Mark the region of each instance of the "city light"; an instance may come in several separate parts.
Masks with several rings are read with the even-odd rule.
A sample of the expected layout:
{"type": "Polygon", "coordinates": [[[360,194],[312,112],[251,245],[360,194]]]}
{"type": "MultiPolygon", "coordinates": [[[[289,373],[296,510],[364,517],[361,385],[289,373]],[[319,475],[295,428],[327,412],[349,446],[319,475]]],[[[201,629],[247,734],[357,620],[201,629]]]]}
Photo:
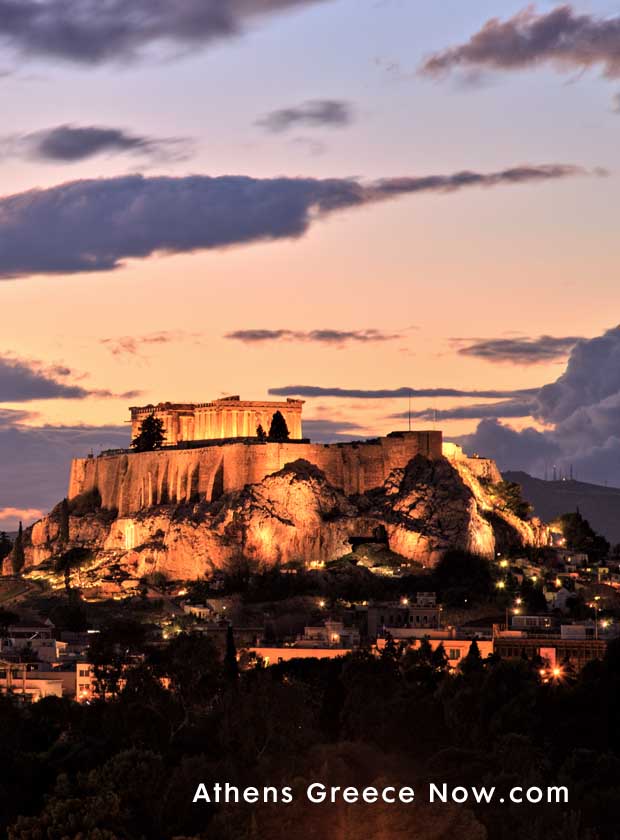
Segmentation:
{"type": "Polygon", "coordinates": [[[504,559],[499,562],[499,566],[502,568],[507,568],[509,564],[507,560],[504,559]]]}
{"type": "Polygon", "coordinates": [[[406,597],[402,597],[401,599],[401,603],[403,606],[407,606],[409,603],[409,599],[406,597]]]}
{"type": "Polygon", "coordinates": [[[496,586],[497,588],[501,590],[505,588],[505,582],[503,581],[497,581],[496,586]]]}

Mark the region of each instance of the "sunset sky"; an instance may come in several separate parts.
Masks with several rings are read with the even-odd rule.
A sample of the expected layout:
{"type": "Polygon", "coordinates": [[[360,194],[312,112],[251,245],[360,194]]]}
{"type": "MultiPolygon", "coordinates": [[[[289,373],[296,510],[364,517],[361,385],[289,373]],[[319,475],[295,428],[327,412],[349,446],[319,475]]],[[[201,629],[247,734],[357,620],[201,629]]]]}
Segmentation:
{"type": "Polygon", "coordinates": [[[321,440],[364,437],[406,427],[407,390],[411,389],[415,426],[436,426],[505,466],[541,474],[546,464],[575,465],[579,478],[620,485],[620,300],[617,209],[620,118],[620,4],[584,1],[573,7],[544,2],[526,12],[522,2],[367,0],[193,0],[164,4],[137,0],[0,0],[0,106],[2,110],[0,226],[0,529],[31,521],[65,494],[70,457],[128,442],[128,405],[162,401],[203,401],[230,394],[264,400],[270,391],[305,397],[306,435],[321,440]]]}

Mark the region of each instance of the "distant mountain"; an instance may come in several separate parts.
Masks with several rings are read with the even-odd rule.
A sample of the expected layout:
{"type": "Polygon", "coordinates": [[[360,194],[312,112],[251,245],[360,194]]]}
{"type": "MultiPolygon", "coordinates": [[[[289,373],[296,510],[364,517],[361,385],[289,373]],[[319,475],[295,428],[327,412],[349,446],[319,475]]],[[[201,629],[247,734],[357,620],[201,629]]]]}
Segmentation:
{"type": "Polygon", "coordinates": [[[571,480],[547,481],[535,478],[524,472],[516,471],[509,471],[502,474],[506,480],[519,483],[523,489],[523,496],[534,506],[535,514],[545,521],[551,521],[561,514],[574,511],[578,507],[581,513],[590,523],[594,530],[602,534],[613,544],[620,544],[620,488],[610,487],[571,480]]]}

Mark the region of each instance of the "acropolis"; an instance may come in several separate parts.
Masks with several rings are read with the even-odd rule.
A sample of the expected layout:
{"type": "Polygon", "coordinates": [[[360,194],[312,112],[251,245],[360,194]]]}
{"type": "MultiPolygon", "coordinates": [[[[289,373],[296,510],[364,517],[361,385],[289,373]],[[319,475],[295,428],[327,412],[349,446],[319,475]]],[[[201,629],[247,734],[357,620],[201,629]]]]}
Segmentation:
{"type": "Polygon", "coordinates": [[[268,433],[274,413],[279,411],[285,419],[289,432],[289,438],[295,440],[302,439],[302,423],[301,419],[303,400],[291,399],[284,401],[242,401],[240,396],[228,396],[210,402],[200,403],[177,403],[165,402],[154,405],[130,408],[132,432],[132,440],[139,434],[141,424],[147,416],[154,415],[164,423],[165,445],[176,445],[182,442],[237,438],[249,438],[256,436],[259,425],[268,433]]]}

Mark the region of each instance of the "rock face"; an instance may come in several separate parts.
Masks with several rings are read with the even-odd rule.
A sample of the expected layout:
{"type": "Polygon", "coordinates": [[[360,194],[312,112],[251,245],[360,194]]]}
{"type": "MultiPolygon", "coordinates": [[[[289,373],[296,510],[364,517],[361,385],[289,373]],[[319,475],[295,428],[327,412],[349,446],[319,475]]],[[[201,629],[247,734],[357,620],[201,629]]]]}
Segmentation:
{"type": "MultiPolygon", "coordinates": [[[[110,568],[121,568],[132,580],[157,570],[174,579],[195,579],[229,567],[242,557],[268,567],[279,563],[335,560],[350,552],[352,542],[384,538],[391,551],[409,560],[432,566],[447,549],[458,548],[489,557],[509,545],[540,544],[544,538],[543,528],[495,507],[480,482],[465,464],[416,456],[403,468],[393,470],[381,487],[363,494],[349,496],[330,485],[321,469],[300,459],[258,482],[209,502],[157,505],[125,517],[101,507],[97,497],[76,504],[60,505],[24,533],[25,573],[51,569],[55,558],[73,548],[88,548],[92,556],[91,569],[101,576],[110,568]]],[[[12,557],[5,561],[4,573],[12,572],[12,557]]]]}

